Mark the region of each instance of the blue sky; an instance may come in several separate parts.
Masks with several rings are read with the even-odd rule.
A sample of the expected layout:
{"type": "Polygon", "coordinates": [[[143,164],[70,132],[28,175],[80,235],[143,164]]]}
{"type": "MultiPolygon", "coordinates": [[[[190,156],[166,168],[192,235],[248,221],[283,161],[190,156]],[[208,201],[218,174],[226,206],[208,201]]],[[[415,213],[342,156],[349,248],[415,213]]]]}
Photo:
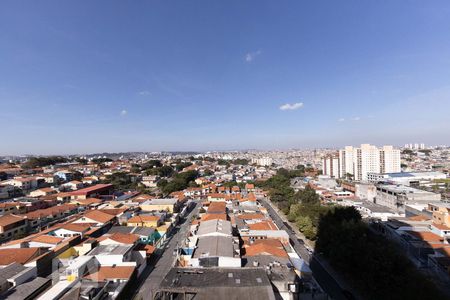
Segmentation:
{"type": "Polygon", "coordinates": [[[424,142],[428,144],[450,144],[450,1],[361,1],[93,1],[13,1],[0,2],[0,125],[1,131],[0,154],[41,154],[128,151],[257,149],[276,149],[338,146],[365,143],[401,145],[410,142],[424,142]]]}

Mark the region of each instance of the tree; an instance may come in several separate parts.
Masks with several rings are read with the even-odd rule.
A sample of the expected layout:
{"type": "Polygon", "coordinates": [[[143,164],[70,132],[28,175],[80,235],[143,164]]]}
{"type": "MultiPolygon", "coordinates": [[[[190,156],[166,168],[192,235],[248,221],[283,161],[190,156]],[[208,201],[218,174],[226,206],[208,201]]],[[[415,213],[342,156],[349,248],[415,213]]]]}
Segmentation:
{"type": "Polygon", "coordinates": [[[143,170],[144,169],[150,169],[156,167],[161,167],[162,165],[161,161],[159,160],[150,160],[146,162],[142,165],[143,170]]]}
{"type": "Polygon", "coordinates": [[[132,189],[136,189],[138,185],[136,183],[131,180],[131,176],[127,173],[123,172],[117,172],[107,176],[103,183],[108,183],[113,184],[116,190],[123,191],[132,189]]]}
{"type": "Polygon", "coordinates": [[[307,216],[298,216],[296,220],[296,224],[298,228],[302,233],[307,227],[312,226],[312,224],[311,219],[307,216]]]}
{"type": "Polygon", "coordinates": [[[294,196],[294,198],[295,202],[299,202],[303,204],[316,205],[320,203],[320,198],[318,194],[309,186],[305,186],[307,187],[303,190],[298,191],[294,196]]]}
{"type": "Polygon", "coordinates": [[[175,168],[177,171],[181,171],[185,168],[190,166],[193,164],[190,162],[182,162],[178,163],[175,167],[175,168]]]}
{"type": "Polygon", "coordinates": [[[83,177],[83,174],[81,172],[77,171],[73,172],[73,180],[81,181],[83,177]]]}
{"type": "Polygon", "coordinates": [[[47,166],[52,165],[59,163],[63,163],[68,161],[67,158],[60,156],[50,156],[46,157],[30,157],[27,162],[26,161],[23,165],[24,168],[35,168],[47,166]]]}
{"type": "Polygon", "coordinates": [[[194,170],[189,171],[175,174],[172,180],[163,185],[161,185],[161,189],[164,194],[169,194],[176,191],[180,191],[188,187],[192,181],[193,182],[198,176],[198,171],[194,170]]]}
{"type": "Polygon", "coordinates": [[[88,160],[84,158],[82,158],[78,157],[74,159],[75,161],[79,163],[84,165],[88,163],[88,160]]]}
{"type": "Polygon", "coordinates": [[[209,176],[214,175],[214,172],[213,171],[209,169],[205,169],[203,172],[203,176],[209,176]]]}
{"type": "Polygon", "coordinates": [[[167,185],[168,183],[169,182],[165,179],[162,179],[157,182],[157,186],[161,188],[167,185]]]}
{"type": "Polygon", "coordinates": [[[402,150],[401,154],[406,155],[413,155],[414,153],[414,151],[410,149],[406,149],[402,150]]]}
{"type": "Polygon", "coordinates": [[[237,160],[233,160],[232,163],[236,165],[248,165],[249,161],[246,159],[235,159],[237,160]]]}
{"type": "Polygon", "coordinates": [[[359,292],[361,297],[365,299],[445,299],[436,289],[427,278],[422,275],[393,243],[381,236],[375,234],[369,230],[368,225],[361,220],[361,216],[357,210],[352,207],[337,207],[321,217],[319,224],[315,249],[323,255],[335,269],[345,275],[351,285],[359,292]]]}
{"type": "Polygon", "coordinates": [[[141,170],[141,166],[138,164],[132,164],[130,171],[133,173],[139,173],[141,170]]]}
{"type": "Polygon", "coordinates": [[[224,165],[228,167],[229,165],[230,167],[230,163],[227,161],[223,159],[219,159],[218,161],[218,165],[224,165]]]}
{"type": "Polygon", "coordinates": [[[92,162],[96,164],[102,164],[106,162],[110,162],[114,161],[110,158],[95,158],[91,160],[93,161],[92,162]]]}
{"type": "Polygon", "coordinates": [[[162,177],[168,177],[172,176],[173,172],[174,174],[174,169],[170,166],[162,166],[159,170],[159,175],[162,177]]]}
{"type": "Polygon", "coordinates": [[[306,165],[300,164],[296,166],[296,169],[301,171],[304,172],[305,170],[305,166],[306,165]]]}
{"type": "Polygon", "coordinates": [[[169,182],[164,186],[162,188],[163,193],[167,195],[173,192],[182,190],[186,188],[187,186],[186,182],[180,179],[175,179],[169,182]]]}

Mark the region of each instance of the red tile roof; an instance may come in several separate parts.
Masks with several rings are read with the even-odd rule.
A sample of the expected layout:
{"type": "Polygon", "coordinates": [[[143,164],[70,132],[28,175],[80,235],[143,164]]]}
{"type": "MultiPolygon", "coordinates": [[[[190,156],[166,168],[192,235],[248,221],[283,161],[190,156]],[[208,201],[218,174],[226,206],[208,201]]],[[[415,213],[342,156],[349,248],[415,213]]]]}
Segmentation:
{"type": "Polygon", "coordinates": [[[60,243],[64,240],[63,238],[47,235],[41,235],[32,239],[31,241],[36,242],[49,244],[53,244],[55,245],[60,243]]]}
{"type": "Polygon", "coordinates": [[[154,222],[160,220],[160,218],[159,216],[147,215],[137,215],[139,216],[135,216],[127,220],[129,221],[126,222],[131,223],[137,223],[154,222]]]}
{"type": "Polygon", "coordinates": [[[116,217],[114,216],[109,214],[98,210],[90,210],[84,214],[84,217],[88,218],[100,223],[106,223],[111,221],[116,217]]]}
{"type": "Polygon", "coordinates": [[[266,220],[268,221],[257,222],[259,223],[249,224],[248,226],[250,230],[278,230],[277,226],[270,220],[266,220]]]}
{"type": "Polygon", "coordinates": [[[208,213],[219,213],[223,214],[226,213],[226,203],[224,202],[211,202],[209,205],[208,209],[208,213]]]}
{"type": "Polygon", "coordinates": [[[441,237],[440,236],[430,232],[425,232],[409,231],[405,231],[407,232],[415,237],[427,242],[441,242],[445,239],[441,237]]]}
{"type": "Polygon", "coordinates": [[[8,265],[14,262],[16,262],[22,264],[28,263],[38,256],[44,252],[42,248],[6,248],[4,249],[0,249],[0,265],[8,265]]]}
{"type": "Polygon", "coordinates": [[[279,257],[288,257],[288,255],[283,246],[281,242],[277,240],[259,240],[259,242],[248,245],[245,248],[245,253],[247,256],[266,255],[271,255],[279,257]]]}
{"type": "Polygon", "coordinates": [[[90,229],[90,225],[84,224],[78,224],[70,223],[62,226],[61,228],[71,231],[78,232],[84,232],[90,229]]]}
{"type": "Polygon", "coordinates": [[[95,272],[84,277],[86,278],[95,281],[106,281],[112,279],[130,279],[136,267],[132,266],[111,266],[113,267],[105,266],[100,266],[97,272],[95,272]]]}
{"type": "Polygon", "coordinates": [[[126,244],[134,244],[139,238],[139,236],[135,234],[127,234],[116,232],[118,233],[115,233],[110,236],[103,236],[97,240],[102,241],[108,239],[115,241],[119,243],[126,244]]]}
{"type": "Polygon", "coordinates": [[[5,226],[13,224],[21,221],[25,219],[24,218],[20,216],[17,216],[12,214],[8,214],[0,217],[0,226],[5,226]]]}
{"type": "Polygon", "coordinates": [[[257,213],[248,213],[244,214],[238,215],[238,218],[243,220],[260,219],[265,219],[265,216],[263,214],[257,213]]]}
{"type": "Polygon", "coordinates": [[[113,187],[113,185],[111,184],[98,184],[96,185],[78,190],[70,193],[72,195],[86,195],[90,193],[99,192],[113,187]]]}
{"type": "Polygon", "coordinates": [[[201,221],[216,220],[227,220],[227,214],[217,213],[206,213],[201,217],[201,221]]]}

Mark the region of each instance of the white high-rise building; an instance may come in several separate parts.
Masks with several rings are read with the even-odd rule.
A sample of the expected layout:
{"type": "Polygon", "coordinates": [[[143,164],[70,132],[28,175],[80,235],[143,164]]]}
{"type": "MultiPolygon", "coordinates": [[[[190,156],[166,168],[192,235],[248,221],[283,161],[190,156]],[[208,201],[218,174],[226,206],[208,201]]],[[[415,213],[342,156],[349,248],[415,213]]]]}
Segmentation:
{"type": "Polygon", "coordinates": [[[268,166],[272,165],[273,161],[273,159],[269,157],[265,157],[261,158],[254,158],[250,161],[260,166],[268,166]]]}
{"type": "Polygon", "coordinates": [[[340,165],[339,156],[336,152],[336,154],[330,154],[323,157],[323,174],[335,178],[341,178],[341,174],[340,173],[341,170],[340,165]]]}
{"type": "Polygon", "coordinates": [[[401,171],[400,162],[400,150],[396,149],[392,146],[384,146],[380,148],[369,144],[362,144],[360,148],[355,148],[351,146],[347,146],[339,151],[340,176],[345,178],[349,174],[355,181],[367,181],[368,179],[367,173],[388,173],[399,172],[401,171]]]}

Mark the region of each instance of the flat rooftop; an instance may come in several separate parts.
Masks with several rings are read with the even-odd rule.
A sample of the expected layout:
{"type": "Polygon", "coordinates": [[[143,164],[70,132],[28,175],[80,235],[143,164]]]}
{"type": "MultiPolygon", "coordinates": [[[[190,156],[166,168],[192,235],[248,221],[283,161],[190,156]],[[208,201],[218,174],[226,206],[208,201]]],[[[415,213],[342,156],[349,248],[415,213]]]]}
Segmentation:
{"type": "Polygon", "coordinates": [[[162,198],[160,199],[151,199],[144,202],[140,205],[173,205],[177,203],[178,201],[178,199],[176,198],[162,198]]]}
{"type": "Polygon", "coordinates": [[[370,210],[373,213],[395,213],[393,210],[385,206],[377,204],[372,202],[367,201],[363,201],[358,205],[360,206],[370,210]]]}
{"type": "Polygon", "coordinates": [[[430,192],[422,190],[407,186],[403,185],[396,185],[392,184],[392,185],[387,184],[377,185],[377,189],[382,189],[395,193],[403,193],[412,194],[410,193],[419,194],[424,194],[435,195],[435,193],[430,192]]]}
{"type": "Polygon", "coordinates": [[[172,268],[162,281],[159,289],[163,290],[182,293],[185,290],[195,293],[195,299],[199,300],[208,299],[220,299],[218,300],[240,299],[276,300],[271,284],[265,271],[263,268],[210,268],[206,269],[202,268],[172,268]]]}
{"type": "Polygon", "coordinates": [[[387,173],[383,173],[379,175],[386,175],[392,178],[412,177],[431,177],[435,176],[437,177],[446,176],[445,174],[441,172],[433,171],[427,172],[429,171],[425,171],[421,172],[403,172],[387,173]]]}
{"type": "Polygon", "coordinates": [[[195,249],[192,257],[194,258],[223,256],[224,257],[234,257],[234,253],[233,240],[231,237],[215,236],[207,236],[205,237],[201,237],[198,239],[197,248],[195,249]]]}
{"type": "Polygon", "coordinates": [[[213,219],[215,220],[201,221],[201,222],[198,229],[196,234],[199,236],[215,233],[219,233],[225,235],[232,235],[232,226],[230,221],[223,220],[217,219],[213,219]]]}
{"type": "Polygon", "coordinates": [[[123,255],[127,253],[133,246],[134,245],[120,245],[113,244],[109,245],[100,245],[96,247],[87,254],[87,255],[91,256],[100,255],[123,255]]]}

